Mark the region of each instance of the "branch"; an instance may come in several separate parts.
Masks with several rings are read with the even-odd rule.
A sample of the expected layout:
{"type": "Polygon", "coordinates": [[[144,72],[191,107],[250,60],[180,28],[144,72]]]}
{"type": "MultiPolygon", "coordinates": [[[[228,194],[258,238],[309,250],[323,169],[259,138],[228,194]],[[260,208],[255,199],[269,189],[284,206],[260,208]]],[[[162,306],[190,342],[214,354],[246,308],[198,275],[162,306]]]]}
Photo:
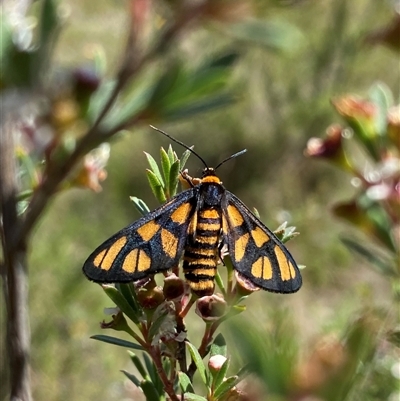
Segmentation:
{"type": "Polygon", "coordinates": [[[19,400],[28,401],[32,399],[31,394],[29,369],[30,337],[28,306],[28,285],[26,259],[26,247],[24,243],[19,243],[19,247],[15,247],[15,235],[20,222],[17,215],[17,198],[16,168],[14,156],[13,123],[12,119],[6,116],[0,137],[0,200],[2,220],[2,243],[4,258],[4,263],[2,271],[4,290],[4,296],[7,313],[7,344],[10,372],[11,400],[19,400]]]}

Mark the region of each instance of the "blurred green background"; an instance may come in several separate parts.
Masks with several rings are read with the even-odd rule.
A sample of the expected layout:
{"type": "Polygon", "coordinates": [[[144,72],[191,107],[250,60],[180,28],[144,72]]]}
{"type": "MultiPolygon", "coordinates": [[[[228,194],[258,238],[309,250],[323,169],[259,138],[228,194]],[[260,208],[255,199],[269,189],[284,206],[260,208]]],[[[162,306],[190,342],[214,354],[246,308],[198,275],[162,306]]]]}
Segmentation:
{"type": "MultiPolygon", "coordinates": [[[[348,176],[327,164],[304,157],[303,152],[310,137],[323,135],[327,126],[339,119],[329,101],[332,97],[353,93],[364,96],[375,81],[381,81],[391,88],[395,98],[399,97],[399,58],[383,46],[370,46],[364,41],[367,34],[386,25],[394,13],[389,1],[364,0],[286,1],[255,1],[257,16],[286,29],[287,39],[282,35],[278,51],[272,47],[233,41],[227,28],[220,21],[194,30],[181,39],[166,56],[166,61],[178,57],[191,69],[216,52],[225,48],[240,55],[228,83],[238,100],[234,105],[175,122],[154,122],[154,124],[195,149],[211,166],[245,147],[248,152],[224,165],[218,172],[225,186],[251,208],[256,207],[265,223],[273,230],[286,220],[301,233],[287,245],[298,263],[305,265],[302,290],[292,296],[259,292],[249,297],[247,311],[240,317],[256,327],[260,336],[278,314],[291,321],[302,355],[308,353],[316,338],[324,333],[341,333],[346,324],[363,308],[389,308],[392,300],[389,282],[362,260],[349,252],[338,238],[343,233],[351,233],[352,228],[332,217],[329,207],[336,202],[351,197],[355,191],[348,176]]],[[[81,266],[93,249],[115,232],[139,217],[128,196],[139,196],[152,208],[158,205],[148,186],[145,174],[146,162],[143,151],[150,152],[157,160],[160,146],[168,147],[169,141],[146,126],[120,134],[111,143],[111,156],[107,168],[108,176],[100,193],[75,188],[57,196],[39,222],[30,250],[30,300],[32,343],[32,380],[35,400],[106,400],[141,399],[119,370],[131,368],[125,350],[91,340],[90,336],[100,332],[99,323],[104,317],[103,308],[110,306],[110,301],[96,285],[86,280],[81,271],[81,266]]],[[[127,20],[125,3],[116,1],[71,1],[62,1],[62,12],[68,16],[56,46],[55,63],[63,67],[84,65],[92,48],[102,48],[107,58],[107,74],[111,77],[118,65],[118,56],[125,43],[127,20]]],[[[192,155],[187,166],[191,175],[199,176],[203,165],[192,155]]],[[[235,337],[228,334],[230,351],[235,357],[235,337]]],[[[198,318],[194,314],[189,318],[188,327],[196,326],[198,318]]],[[[229,332],[234,326],[221,327],[222,332],[229,332]]],[[[179,155],[184,151],[173,145],[179,155]]]]}

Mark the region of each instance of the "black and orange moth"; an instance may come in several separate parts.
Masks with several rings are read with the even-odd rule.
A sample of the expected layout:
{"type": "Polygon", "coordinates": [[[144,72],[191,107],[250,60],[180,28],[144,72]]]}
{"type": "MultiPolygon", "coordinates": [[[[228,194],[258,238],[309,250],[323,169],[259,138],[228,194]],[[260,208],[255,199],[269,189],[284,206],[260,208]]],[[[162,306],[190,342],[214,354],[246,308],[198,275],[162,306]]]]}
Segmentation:
{"type": "Polygon", "coordinates": [[[161,130],[156,129],[174,141],[188,149],[202,161],[205,167],[201,179],[192,180],[183,175],[191,187],[174,196],[161,206],[118,232],[98,247],[89,257],[84,264],[83,271],[90,280],[101,283],[130,282],[176,267],[182,259],[184,276],[191,288],[192,292],[199,296],[212,294],[214,290],[214,280],[222,246],[226,245],[234,268],[254,285],[268,291],[283,293],[294,293],[301,287],[302,281],[299,269],[291,254],[273,232],[269,229],[233,194],[225,189],[215,171],[228,160],[245,152],[239,152],[220,163],[217,167],[211,169],[195,151],[161,130]]]}

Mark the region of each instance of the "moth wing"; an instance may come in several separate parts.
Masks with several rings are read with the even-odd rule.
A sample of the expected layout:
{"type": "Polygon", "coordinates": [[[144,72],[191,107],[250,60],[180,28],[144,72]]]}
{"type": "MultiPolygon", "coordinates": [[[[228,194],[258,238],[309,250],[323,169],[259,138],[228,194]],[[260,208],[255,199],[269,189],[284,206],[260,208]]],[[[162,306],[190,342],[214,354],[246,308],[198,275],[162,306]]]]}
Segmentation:
{"type": "Polygon", "coordinates": [[[196,206],[196,190],[192,188],[177,195],[166,203],[115,234],[96,249],[88,258],[84,264],[83,271],[88,278],[96,282],[103,282],[107,283],[136,281],[152,274],[175,267],[181,258],[186,242],[188,227],[196,206]]]}
{"type": "Polygon", "coordinates": [[[301,274],[298,267],[291,254],[274,233],[270,230],[234,195],[226,190],[223,208],[223,232],[224,240],[228,247],[233,266],[238,272],[257,286],[269,291],[281,293],[292,293],[298,291],[302,284],[301,274]]]}

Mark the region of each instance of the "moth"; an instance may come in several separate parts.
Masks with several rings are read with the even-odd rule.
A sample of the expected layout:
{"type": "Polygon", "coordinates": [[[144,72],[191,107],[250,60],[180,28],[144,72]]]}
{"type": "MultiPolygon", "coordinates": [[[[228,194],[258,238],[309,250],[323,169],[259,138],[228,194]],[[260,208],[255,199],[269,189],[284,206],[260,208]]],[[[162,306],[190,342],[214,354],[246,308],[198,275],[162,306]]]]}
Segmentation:
{"type": "Polygon", "coordinates": [[[245,152],[246,150],[237,153],[226,159],[214,168],[208,167],[204,160],[191,148],[155,127],[155,129],[189,150],[202,161],[205,167],[201,179],[193,180],[183,175],[190,187],[170,199],[161,206],[118,232],[98,247],[88,258],[84,264],[83,271],[89,279],[99,283],[131,282],[176,267],[183,258],[183,273],[193,293],[199,296],[211,295],[214,290],[214,279],[220,259],[220,250],[223,245],[227,246],[234,269],[256,286],[268,291],[283,293],[294,293],[302,286],[302,278],[298,266],[289,251],[276,235],[255,216],[243,202],[225,188],[216,173],[217,169],[227,161],[245,152]]]}

